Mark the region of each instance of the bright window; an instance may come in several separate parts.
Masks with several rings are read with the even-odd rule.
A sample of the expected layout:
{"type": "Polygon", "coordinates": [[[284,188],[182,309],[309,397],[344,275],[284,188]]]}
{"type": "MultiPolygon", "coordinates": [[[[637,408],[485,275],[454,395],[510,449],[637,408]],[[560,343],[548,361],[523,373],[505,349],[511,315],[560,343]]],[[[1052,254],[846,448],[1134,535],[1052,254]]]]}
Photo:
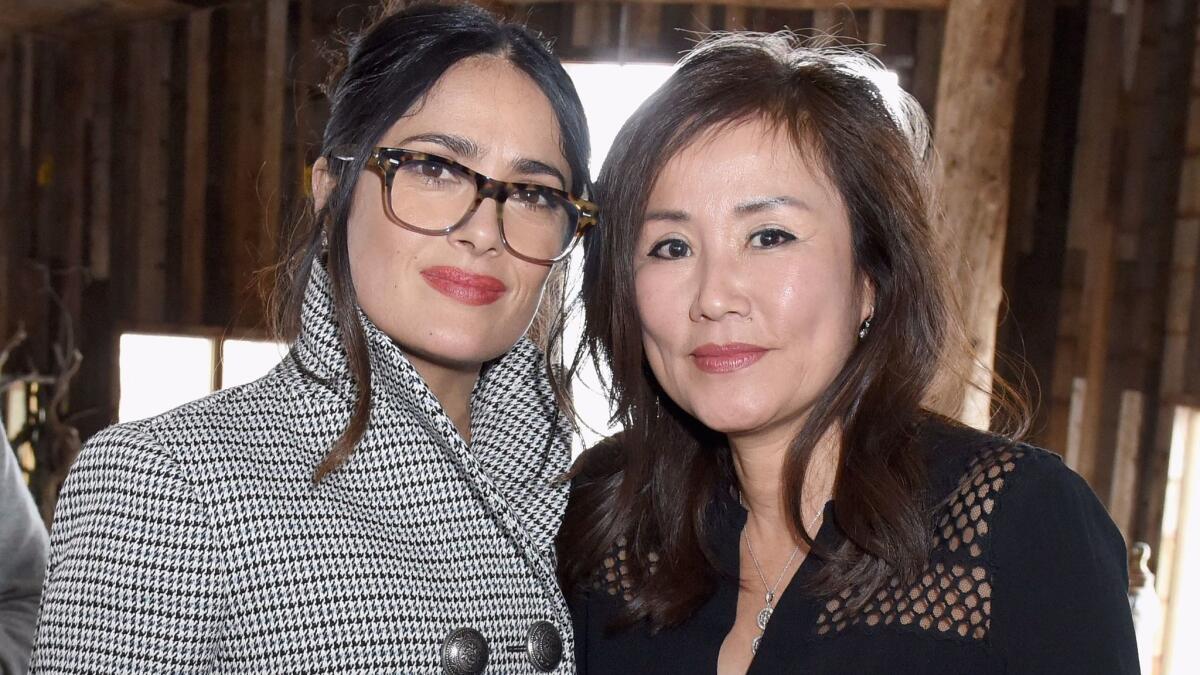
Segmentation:
{"type": "Polygon", "coordinates": [[[213,380],[213,351],[212,340],[200,337],[127,333],[121,336],[119,369],[120,381],[119,421],[142,419],[167,411],[211,392],[213,380]]]}
{"type": "Polygon", "coordinates": [[[260,377],[278,363],[285,352],[284,346],[273,342],[229,339],[221,341],[222,357],[218,379],[215,347],[220,338],[182,335],[128,333],[121,335],[119,361],[120,392],[118,419],[122,422],[147,418],[167,411],[213,392],[215,383],[219,381],[222,388],[244,384],[260,377]]]}
{"type": "MultiPolygon", "coordinates": [[[[674,70],[674,65],[654,64],[570,63],[563,65],[573,80],[587,114],[592,147],[590,171],[595,179],[620,128],[644,100],[665,82],[674,70]]],[[[610,404],[600,385],[600,373],[585,362],[579,378],[573,385],[572,396],[583,426],[582,435],[575,447],[576,453],[620,429],[609,424],[610,404]]],[[[582,325],[581,317],[575,316],[568,322],[562,339],[568,363],[581,339],[582,325]]],[[[577,293],[581,282],[582,248],[573,251],[569,281],[571,293],[577,293]]]]}
{"type": "Polygon", "coordinates": [[[239,340],[225,340],[222,352],[222,366],[221,387],[225,388],[249,383],[262,377],[287,354],[286,345],[267,341],[239,340]]]}

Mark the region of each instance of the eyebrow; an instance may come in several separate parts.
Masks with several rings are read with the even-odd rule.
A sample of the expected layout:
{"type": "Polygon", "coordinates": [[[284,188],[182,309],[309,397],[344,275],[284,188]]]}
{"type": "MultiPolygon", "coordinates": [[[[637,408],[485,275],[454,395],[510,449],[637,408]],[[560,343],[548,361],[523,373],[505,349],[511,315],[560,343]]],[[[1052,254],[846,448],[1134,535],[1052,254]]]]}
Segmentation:
{"type": "MultiPolygon", "coordinates": [[[[472,160],[478,160],[483,153],[479,145],[469,138],[453,134],[435,133],[425,133],[408,137],[401,141],[399,145],[404,146],[412,142],[424,142],[439,145],[447,149],[461,159],[472,160]]],[[[510,162],[511,169],[521,175],[542,175],[549,176],[557,180],[565,191],[567,182],[562,172],[548,163],[535,159],[520,157],[510,162]]]]}
{"type": "Polygon", "coordinates": [[[734,213],[738,215],[750,215],[781,206],[791,206],[797,208],[808,210],[809,208],[806,203],[796,198],[785,195],[780,196],[764,197],[755,198],[742,202],[735,206],[734,213]]]}
{"type": "Polygon", "coordinates": [[[438,133],[425,133],[408,137],[400,142],[400,146],[406,146],[413,141],[430,143],[440,145],[461,158],[468,159],[478,159],[482,154],[480,147],[471,139],[458,135],[438,133]]]}
{"type": "Polygon", "coordinates": [[[685,222],[690,220],[690,216],[687,212],[680,210],[657,210],[647,212],[643,220],[648,221],[661,220],[671,222],[685,222]]]}
{"type": "Polygon", "coordinates": [[[563,189],[566,190],[567,182],[563,174],[556,168],[544,162],[538,160],[527,158],[517,158],[512,162],[511,166],[514,171],[521,175],[543,175],[552,177],[558,180],[563,189]]]}

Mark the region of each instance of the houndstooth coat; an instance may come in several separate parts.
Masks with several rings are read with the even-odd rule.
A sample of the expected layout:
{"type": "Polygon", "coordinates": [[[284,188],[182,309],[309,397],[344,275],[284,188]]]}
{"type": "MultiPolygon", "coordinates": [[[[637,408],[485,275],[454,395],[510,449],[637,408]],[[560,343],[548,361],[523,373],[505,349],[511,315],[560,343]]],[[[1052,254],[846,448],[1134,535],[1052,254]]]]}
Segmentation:
{"type": "Polygon", "coordinates": [[[528,655],[519,651],[533,622],[548,621],[562,635],[563,657],[555,672],[574,672],[570,616],[556,581],[552,546],[566,502],[566,485],[554,481],[570,462],[569,429],[557,412],[537,347],[525,339],[483,372],[471,399],[472,444],[466,444],[429,389],[393,342],[362,316],[370,347],[374,389],[369,430],[349,461],[316,486],[313,471],[349,420],[355,395],[347,361],[336,335],[328,276],[317,263],[305,299],[301,333],[287,358],[258,382],[211,395],[155,418],[111,427],[88,442],[64,486],[51,538],[51,553],[32,665],[33,672],[212,672],[235,673],[356,672],[439,673],[445,639],[454,629],[473,628],[485,637],[490,651],[487,672],[533,673],[528,655]]]}

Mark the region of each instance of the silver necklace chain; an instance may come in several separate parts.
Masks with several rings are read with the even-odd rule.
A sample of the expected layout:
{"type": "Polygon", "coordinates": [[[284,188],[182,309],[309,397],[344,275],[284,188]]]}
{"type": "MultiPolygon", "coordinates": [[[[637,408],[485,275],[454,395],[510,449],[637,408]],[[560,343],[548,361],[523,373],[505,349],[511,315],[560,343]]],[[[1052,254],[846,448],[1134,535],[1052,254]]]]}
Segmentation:
{"type": "MultiPolygon", "coordinates": [[[[752,653],[757,653],[765,632],[766,627],[773,613],[776,596],[776,592],[786,573],[800,551],[800,544],[797,544],[779,574],[774,584],[769,586],[761,565],[754,551],[746,527],[741,534],[765,590],[765,603],[763,609],[758,612],[756,623],[760,633],[752,642],[752,653]]],[[[806,526],[806,530],[810,530],[822,514],[822,511],[818,511],[806,526]]],[[[739,490],[739,501],[745,508],[745,503],[739,490]]]]}

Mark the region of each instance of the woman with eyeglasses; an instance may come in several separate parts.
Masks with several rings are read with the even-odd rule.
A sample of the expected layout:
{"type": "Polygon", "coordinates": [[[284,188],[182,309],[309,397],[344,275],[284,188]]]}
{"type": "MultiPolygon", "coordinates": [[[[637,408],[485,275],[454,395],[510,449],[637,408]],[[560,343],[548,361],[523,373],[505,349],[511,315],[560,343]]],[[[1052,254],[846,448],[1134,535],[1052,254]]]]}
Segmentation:
{"type": "Polygon", "coordinates": [[[608,366],[622,434],[588,451],[578,460],[559,546],[563,583],[573,601],[580,673],[866,674],[1137,673],[1122,536],[1091,489],[1056,456],[1007,436],[977,431],[935,414],[940,392],[973,373],[955,365],[964,345],[935,233],[926,163],[932,153],[923,112],[871,56],[845,49],[808,48],[789,35],[728,34],[703,41],[619,132],[598,181],[603,223],[586,240],[583,288],[588,346],[608,366]]]}
{"type": "Polygon", "coordinates": [[[549,276],[597,214],[588,201],[588,138],[583,110],[569,78],[545,46],[522,27],[506,23],[471,5],[416,4],[383,16],[351,44],[346,65],[330,90],[331,111],[313,178],[313,213],[301,225],[281,270],[278,300],[281,334],[292,343],[289,356],[263,379],[197,401],[152,419],[112,427],[89,441],[63,489],[53,530],[50,562],[32,668],[36,672],[305,672],[505,673],[574,672],[573,643],[568,608],[556,582],[552,546],[567,499],[566,486],[555,480],[570,462],[569,430],[549,384],[544,354],[524,335],[535,316],[549,276]]]}

